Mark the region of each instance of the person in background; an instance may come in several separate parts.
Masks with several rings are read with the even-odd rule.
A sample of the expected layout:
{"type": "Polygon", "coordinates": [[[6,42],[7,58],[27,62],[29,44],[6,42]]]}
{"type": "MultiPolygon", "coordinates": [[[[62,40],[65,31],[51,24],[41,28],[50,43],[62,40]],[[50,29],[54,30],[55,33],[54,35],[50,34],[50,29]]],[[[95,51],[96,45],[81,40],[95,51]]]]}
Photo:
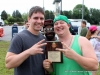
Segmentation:
{"type": "Polygon", "coordinates": [[[35,6],[31,8],[29,12],[28,19],[28,23],[29,21],[30,25],[28,29],[21,32],[15,35],[11,41],[11,43],[5,58],[5,64],[8,69],[14,68],[14,75],[45,75],[45,71],[43,67],[43,61],[45,58],[44,51],[45,53],[45,47],[46,43],[45,42],[45,38],[40,32],[41,29],[44,25],[44,11],[42,7],[38,6],[35,6]]]}
{"type": "Polygon", "coordinates": [[[100,26],[97,26],[97,30],[99,31],[98,36],[100,36],[100,26]]]}
{"type": "MultiPolygon", "coordinates": [[[[93,25],[89,27],[89,30],[86,37],[88,38],[86,39],[89,39],[91,43],[94,48],[95,52],[99,62],[100,62],[100,36],[98,36],[98,34],[100,31],[97,30],[97,26],[95,25],[93,25]]],[[[96,75],[96,72],[93,72],[93,75],[96,75]]]]}
{"type": "Polygon", "coordinates": [[[58,48],[55,50],[61,51],[63,54],[63,63],[55,63],[52,68],[52,61],[51,61],[47,59],[45,59],[43,63],[43,67],[49,72],[55,75],[92,75],[92,72],[90,72],[94,70],[98,70],[98,61],[95,53],[93,47],[89,41],[86,37],[84,37],[77,35],[72,35],[69,30],[70,27],[68,18],[66,16],[62,15],[59,15],[55,17],[54,20],[54,30],[57,35],[58,35],[59,41],[61,41],[63,46],[63,49],[58,48]]]}
{"type": "Polygon", "coordinates": [[[53,20],[51,19],[47,19],[46,21],[45,19],[43,30],[44,30],[44,34],[48,42],[49,41],[53,41],[57,40],[57,37],[55,37],[55,34],[53,26],[55,26],[53,24],[53,20]]]}
{"type": "Polygon", "coordinates": [[[25,27],[21,27],[23,28],[18,32],[20,32],[24,30],[28,29],[28,28],[30,24],[26,19],[24,26],[25,27]]]}
{"type": "Polygon", "coordinates": [[[86,36],[88,29],[86,26],[86,22],[84,21],[81,22],[81,28],[80,29],[81,33],[80,31],[80,36],[82,36],[86,37],[86,36]]]}

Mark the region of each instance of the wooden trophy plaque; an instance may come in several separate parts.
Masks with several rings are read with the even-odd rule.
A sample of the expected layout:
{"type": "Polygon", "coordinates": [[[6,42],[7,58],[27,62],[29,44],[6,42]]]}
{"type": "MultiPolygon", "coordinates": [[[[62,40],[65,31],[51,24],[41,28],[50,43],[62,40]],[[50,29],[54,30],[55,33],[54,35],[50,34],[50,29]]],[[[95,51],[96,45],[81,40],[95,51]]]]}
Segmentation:
{"type": "Polygon", "coordinates": [[[62,61],[62,53],[59,51],[54,49],[59,48],[63,49],[62,48],[62,46],[61,42],[57,41],[47,41],[46,50],[46,58],[52,61],[52,62],[61,63],[62,61]]]}

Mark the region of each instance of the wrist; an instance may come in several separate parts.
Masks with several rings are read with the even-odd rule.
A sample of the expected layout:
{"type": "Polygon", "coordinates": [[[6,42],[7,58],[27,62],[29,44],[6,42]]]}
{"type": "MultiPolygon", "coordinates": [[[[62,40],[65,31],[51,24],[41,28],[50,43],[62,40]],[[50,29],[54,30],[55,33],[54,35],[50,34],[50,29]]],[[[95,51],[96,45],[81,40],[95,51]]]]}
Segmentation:
{"type": "Polygon", "coordinates": [[[77,61],[78,59],[79,61],[80,55],[76,53],[76,54],[73,58],[73,60],[77,61]]]}
{"type": "Polygon", "coordinates": [[[95,37],[98,38],[98,36],[95,37]]]}
{"type": "Polygon", "coordinates": [[[26,54],[30,56],[31,54],[31,52],[28,48],[26,51],[26,54]]]}

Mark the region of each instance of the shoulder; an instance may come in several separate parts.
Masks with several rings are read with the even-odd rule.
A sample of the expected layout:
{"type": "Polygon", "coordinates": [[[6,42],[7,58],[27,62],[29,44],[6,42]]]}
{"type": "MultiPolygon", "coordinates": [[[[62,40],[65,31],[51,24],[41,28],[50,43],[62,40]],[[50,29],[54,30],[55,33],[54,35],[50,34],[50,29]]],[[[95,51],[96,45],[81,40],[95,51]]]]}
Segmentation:
{"type": "Polygon", "coordinates": [[[17,34],[20,36],[24,36],[28,34],[29,34],[27,30],[23,29],[20,33],[17,34]]]}
{"type": "Polygon", "coordinates": [[[26,37],[26,34],[28,37],[26,30],[23,30],[23,31],[16,34],[12,39],[14,41],[16,41],[21,40],[21,39],[26,37]]]}
{"type": "Polygon", "coordinates": [[[91,44],[89,40],[85,37],[81,36],[80,35],[78,40],[81,47],[83,46],[90,45],[91,44]]]}
{"type": "Polygon", "coordinates": [[[90,56],[92,57],[91,55],[93,55],[94,56],[95,53],[94,53],[94,49],[92,45],[90,42],[86,37],[82,37],[82,36],[79,37],[79,44],[83,54],[83,56],[90,57],[90,56]],[[90,53],[88,54],[88,53],[90,53]],[[90,55],[89,55],[90,54],[90,55]]]}
{"type": "Polygon", "coordinates": [[[26,29],[24,28],[23,28],[18,31],[21,32],[26,29]]]}
{"type": "Polygon", "coordinates": [[[89,30],[87,29],[89,28],[86,27],[82,28],[82,30],[89,30]]]}
{"type": "Polygon", "coordinates": [[[89,41],[86,37],[80,36],[79,37],[79,41],[82,42],[89,42],[89,41]]]}
{"type": "Polygon", "coordinates": [[[39,35],[41,39],[45,39],[46,41],[46,37],[42,34],[40,33],[39,35]]]}
{"type": "Polygon", "coordinates": [[[11,40],[12,43],[21,41],[21,37],[20,37],[19,33],[15,35],[11,40]]]}
{"type": "Polygon", "coordinates": [[[91,42],[85,37],[80,36],[79,39],[79,44],[82,51],[82,52],[86,51],[85,52],[93,51],[94,50],[91,42]]]}

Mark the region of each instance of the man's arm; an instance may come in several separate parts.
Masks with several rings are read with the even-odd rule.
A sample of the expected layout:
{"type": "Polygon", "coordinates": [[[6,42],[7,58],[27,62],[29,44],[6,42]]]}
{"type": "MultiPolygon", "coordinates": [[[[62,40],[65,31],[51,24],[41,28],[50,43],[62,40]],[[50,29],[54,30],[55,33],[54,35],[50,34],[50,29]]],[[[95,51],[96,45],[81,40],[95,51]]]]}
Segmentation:
{"type": "Polygon", "coordinates": [[[6,67],[9,69],[16,67],[17,67],[31,55],[29,54],[28,50],[25,51],[19,54],[16,54],[11,52],[7,52],[6,59],[5,57],[6,67]]]}
{"type": "Polygon", "coordinates": [[[21,64],[31,55],[39,54],[43,54],[43,51],[42,46],[45,46],[47,44],[42,42],[44,42],[44,40],[42,40],[40,41],[32,46],[32,47],[18,54],[16,54],[12,52],[7,52],[6,59],[5,57],[6,66],[8,69],[12,68],[17,67],[21,64]]]}
{"type": "Polygon", "coordinates": [[[80,47],[80,48],[82,51],[82,56],[80,55],[72,49],[65,44],[67,43],[62,42],[62,43],[64,47],[64,49],[56,48],[56,50],[58,50],[62,52],[67,58],[74,60],[82,67],[86,70],[91,71],[97,70],[98,68],[98,61],[95,53],[93,47],[87,38],[83,37],[80,36],[78,40],[80,47]]]}
{"type": "Polygon", "coordinates": [[[95,53],[93,47],[89,41],[84,37],[79,37],[79,44],[81,48],[83,56],[81,56],[77,54],[75,58],[74,59],[77,63],[81,65],[84,69],[89,70],[93,70],[91,71],[99,69],[98,68],[98,61],[95,53]]]}
{"type": "Polygon", "coordinates": [[[93,38],[98,38],[100,41],[100,36],[96,35],[90,36],[93,38]]]}

